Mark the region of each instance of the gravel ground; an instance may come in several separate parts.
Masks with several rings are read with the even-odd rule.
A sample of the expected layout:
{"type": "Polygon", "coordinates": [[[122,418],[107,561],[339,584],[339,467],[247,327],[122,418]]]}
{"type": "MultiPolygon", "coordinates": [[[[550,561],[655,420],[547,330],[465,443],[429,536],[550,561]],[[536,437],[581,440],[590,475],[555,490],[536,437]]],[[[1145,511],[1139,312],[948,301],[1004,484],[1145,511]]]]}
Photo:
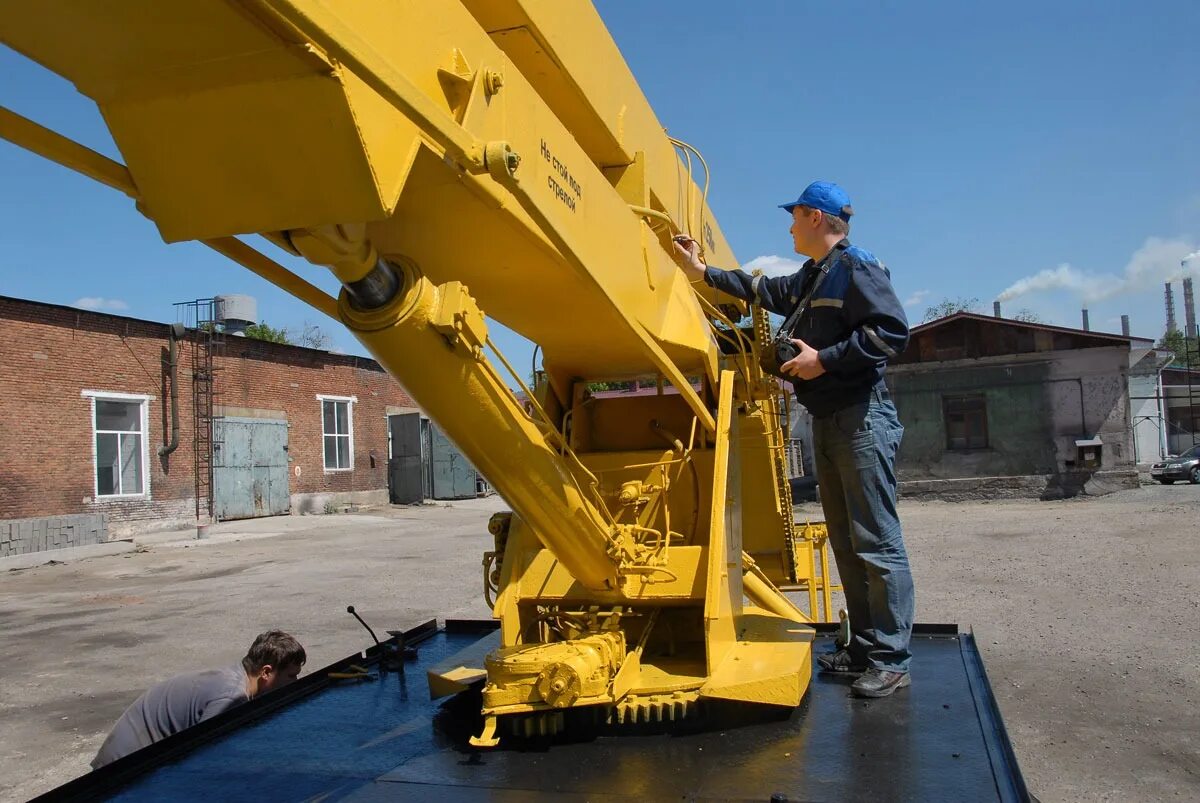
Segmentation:
{"type": "MultiPolygon", "coordinates": [[[[974,629],[1029,787],[1042,801],[1200,798],[1200,674],[1194,630],[1200,619],[1200,545],[1197,541],[1200,486],[1151,487],[1093,499],[1058,502],[901,503],[917,587],[919,622],[957,622],[974,629]]],[[[485,520],[502,502],[491,499],[447,507],[395,508],[372,515],[278,518],[217,526],[214,542],[155,546],[143,551],[0,574],[0,800],[25,800],[81,774],[113,721],[147,685],[177,672],[237,660],[255,633],[272,626],[300,634],[315,668],[362,648],[367,638],[344,611],[352,602],[377,630],[410,626],[435,616],[486,616],[480,594],[479,554],[490,545],[485,520]]]]}

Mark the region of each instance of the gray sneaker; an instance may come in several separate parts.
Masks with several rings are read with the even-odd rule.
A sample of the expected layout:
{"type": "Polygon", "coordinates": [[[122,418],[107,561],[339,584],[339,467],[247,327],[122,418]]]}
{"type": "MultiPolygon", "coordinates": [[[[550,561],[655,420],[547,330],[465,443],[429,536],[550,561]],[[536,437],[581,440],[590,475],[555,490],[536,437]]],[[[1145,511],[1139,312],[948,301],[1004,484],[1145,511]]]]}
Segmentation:
{"type": "Polygon", "coordinates": [[[889,696],[898,689],[907,687],[911,685],[911,679],[909,673],[903,673],[880,670],[872,667],[865,670],[861,677],[852,684],[851,688],[853,693],[858,696],[877,698],[889,696]]]}
{"type": "Polygon", "coordinates": [[[819,655],[816,660],[821,671],[842,674],[861,674],[867,670],[866,664],[855,663],[848,649],[843,648],[836,651],[819,655]]]}

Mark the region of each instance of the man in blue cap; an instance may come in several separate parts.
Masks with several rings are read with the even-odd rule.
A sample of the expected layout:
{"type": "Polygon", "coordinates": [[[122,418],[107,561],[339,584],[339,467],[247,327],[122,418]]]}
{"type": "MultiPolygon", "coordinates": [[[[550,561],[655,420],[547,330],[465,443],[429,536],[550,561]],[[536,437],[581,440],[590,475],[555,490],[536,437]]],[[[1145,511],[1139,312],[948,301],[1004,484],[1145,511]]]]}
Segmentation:
{"type": "Polygon", "coordinates": [[[873,254],[848,242],[851,200],[837,184],[814,181],[796,201],[780,206],[791,214],[795,252],[811,257],[798,272],[784,277],[752,276],[740,270],[723,270],[707,266],[699,256],[698,243],[688,237],[676,237],[677,256],[689,277],[788,318],[794,324],[789,335],[799,353],[779,369],[792,380],[797,399],[813,416],[816,473],[830,540],[845,593],[852,635],[848,645],[816,658],[822,671],[860,675],[851,688],[856,695],[881,698],[909,685],[910,640],[914,611],[914,588],[896,508],[895,456],[904,431],[883,380],[885,364],[906,348],[909,331],[905,313],[893,290],[887,268],[873,254]]]}

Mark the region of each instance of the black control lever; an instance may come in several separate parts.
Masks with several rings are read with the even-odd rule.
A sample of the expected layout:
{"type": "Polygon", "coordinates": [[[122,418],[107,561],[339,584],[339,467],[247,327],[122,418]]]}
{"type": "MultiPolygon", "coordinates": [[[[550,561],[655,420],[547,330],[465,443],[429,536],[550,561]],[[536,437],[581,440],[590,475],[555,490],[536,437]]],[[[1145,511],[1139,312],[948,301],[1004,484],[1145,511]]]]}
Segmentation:
{"type": "Polygon", "coordinates": [[[377,646],[380,656],[380,674],[388,669],[397,670],[403,673],[403,663],[407,660],[413,660],[417,657],[416,648],[404,646],[402,636],[398,636],[398,643],[381,643],[372,629],[358,614],[353,605],[348,605],[347,610],[369,633],[377,646]]]}
{"type": "Polygon", "coordinates": [[[347,607],[347,612],[353,616],[368,632],[370,634],[376,645],[382,649],[381,643],[372,629],[357,613],[355,608],[352,604],[347,607]]]}

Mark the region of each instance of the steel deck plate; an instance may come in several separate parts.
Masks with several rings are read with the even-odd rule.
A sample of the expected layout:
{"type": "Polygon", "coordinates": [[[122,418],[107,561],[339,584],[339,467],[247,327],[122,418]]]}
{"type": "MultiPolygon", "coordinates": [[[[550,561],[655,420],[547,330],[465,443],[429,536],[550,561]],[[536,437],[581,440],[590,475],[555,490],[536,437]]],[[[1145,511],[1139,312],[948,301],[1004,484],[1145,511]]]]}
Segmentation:
{"type": "MultiPolygon", "coordinates": [[[[180,734],[47,794],[44,799],[106,798],[120,801],[181,800],[344,800],[348,801],[585,799],[766,800],[777,794],[792,800],[1029,800],[971,637],[945,625],[921,628],[914,637],[913,686],[883,700],[863,701],[849,695],[849,679],[815,675],[804,705],[775,721],[694,725],[668,734],[574,735],[573,740],[510,741],[495,750],[475,751],[465,740],[480,724],[475,700],[429,701],[424,669],[479,638],[479,628],[410,631],[410,640],[420,639],[418,660],[378,680],[332,683],[315,674],[288,699],[263,698],[234,710],[204,732],[180,734]]],[[[824,649],[832,636],[825,632],[817,638],[817,650],[824,649]]]]}

